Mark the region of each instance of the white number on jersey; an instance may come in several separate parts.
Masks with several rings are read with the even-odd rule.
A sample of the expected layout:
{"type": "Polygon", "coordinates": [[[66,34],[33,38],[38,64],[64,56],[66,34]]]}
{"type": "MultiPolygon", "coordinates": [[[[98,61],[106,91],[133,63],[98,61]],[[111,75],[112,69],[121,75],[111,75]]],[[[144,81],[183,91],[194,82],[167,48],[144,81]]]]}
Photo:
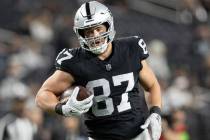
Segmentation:
{"type": "MultiPolygon", "coordinates": [[[[93,80],[95,81],[89,81],[86,86],[86,88],[90,90],[93,94],[94,92],[94,88],[97,87],[102,87],[103,91],[103,92],[101,95],[95,96],[95,103],[92,108],[92,111],[95,116],[102,116],[111,115],[114,111],[114,106],[112,98],[109,97],[111,93],[110,85],[109,81],[103,78],[104,79],[93,80]],[[107,108],[101,109],[98,108],[98,103],[102,101],[105,101],[106,107],[107,108]]],[[[134,86],[134,79],[133,72],[130,73],[114,76],[112,78],[114,86],[119,86],[123,83],[122,82],[128,81],[128,84],[126,89],[124,93],[122,93],[122,96],[121,101],[119,105],[117,105],[117,111],[120,112],[122,112],[131,109],[131,108],[130,102],[128,102],[128,92],[132,90],[134,86]]]]}
{"type": "Polygon", "coordinates": [[[56,59],[57,63],[60,65],[61,65],[62,61],[67,60],[72,58],[74,56],[67,50],[69,49],[63,49],[58,55],[56,59]],[[61,56],[62,54],[62,58],[61,56]]]}
{"type": "Polygon", "coordinates": [[[143,39],[140,39],[138,43],[139,46],[143,49],[143,53],[146,54],[148,54],[148,50],[147,49],[146,44],[143,39]]]}

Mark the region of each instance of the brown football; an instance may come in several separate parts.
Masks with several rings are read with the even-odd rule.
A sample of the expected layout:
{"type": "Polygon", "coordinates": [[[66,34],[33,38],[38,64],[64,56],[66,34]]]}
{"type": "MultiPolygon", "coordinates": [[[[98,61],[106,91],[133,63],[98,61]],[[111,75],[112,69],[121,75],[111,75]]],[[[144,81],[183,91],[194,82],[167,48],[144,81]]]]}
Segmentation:
{"type": "MultiPolygon", "coordinates": [[[[92,93],[86,89],[86,88],[82,86],[78,86],[79,88],[79,92],[77,96],[77,100],[80,101],[81,101],[89,97],[92,93]]],[[[72,94],[75,87],[76,86],[72,87],[68,89],[61,95],[59,100],[61,100],[59,101],[63,103],[67,102],[67,101],[69,97],[70,95],[71,97],[71,93],[72,94]]]]}
{"type": "Polygon", "coordinates": [[[87,98],[91,95],[91,92],[86,89],[85,87],[81,86],[78,87],[80,88],[79,91],[77,98],[78,102],[79,101],[83,100],[87,98]]]}

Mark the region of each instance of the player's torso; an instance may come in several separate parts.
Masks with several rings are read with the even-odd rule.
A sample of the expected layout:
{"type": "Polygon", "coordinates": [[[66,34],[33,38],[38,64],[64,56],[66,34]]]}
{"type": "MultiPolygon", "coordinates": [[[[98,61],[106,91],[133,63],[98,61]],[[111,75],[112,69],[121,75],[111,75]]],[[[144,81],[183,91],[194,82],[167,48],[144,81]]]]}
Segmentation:
{"type": "Polygon", "coordinates": [[[131,53],[128,48],[128,44],[121,42],[114,42],[112,47],[113,53],[105,60],[100,60],[97,56],[87,53],[85,57],[81,57],[81,60],[76,63],[75,66],[77,68],[77,72],[74,72],[74,76],[76,80],[76,85],[81,85],[86,86],[86,88],[94,94],[94,104],[91,111],[89,113],[90,116],[92,112],[92,118],[97,117],[102,117],[112,115],[116,115],[122,112],[131,110],[131,106],[128,98],[129,94],[137,94],[138,90],[139,71],[141,67],[140,62],[133,62],[138,61],[131,53]]]}
{"type": "MultiPolygon", "coordinates": [[[[89,130],[89,134],[94,137],[97,137],[101,135],[106,135],[108,139],[112,139],[108,135],[122,135],[122,136],[126,133],[132,133],[129,135],[135,135],[135,133],[140,132],[140,129],[136,130],[130,130],[136,128],[138,124],[139,127],[144,120],[145,102],[144,98],[143,93],[139,94],[138,86],[139,76],[139,72],[142,67],[139,58],[135,55],[133,51],[130,47],[128,42],[120,41],[113,42],[113,51],[110,57],[105,60],[101,60],[96,56],[82,50],[78,50],[77,54],[78,58],[74,64],[73,69],[69,72],[74,76],[76,85],[83,85],[94,94],[94,103],[91,109],[86,115],[86,123],[89,130]],[[120,132],[119,128],[122,128],[121,132],[120,132]],[[134,133],[130,132],[128,131],[133,131],[134,133]]],[[[120,136],[116,136],[120,138],[120,136]]]]}

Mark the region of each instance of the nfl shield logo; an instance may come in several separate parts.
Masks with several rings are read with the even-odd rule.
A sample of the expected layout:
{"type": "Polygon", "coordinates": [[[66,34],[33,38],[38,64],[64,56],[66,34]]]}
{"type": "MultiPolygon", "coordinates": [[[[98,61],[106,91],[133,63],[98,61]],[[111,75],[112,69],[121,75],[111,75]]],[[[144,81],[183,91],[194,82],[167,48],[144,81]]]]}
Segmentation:
{"type": "Polygon", "coordinates": [[[111,64],[106,64],[108,65],[105,65],[107,71],[110,71],[112,68],[111,64]]]}

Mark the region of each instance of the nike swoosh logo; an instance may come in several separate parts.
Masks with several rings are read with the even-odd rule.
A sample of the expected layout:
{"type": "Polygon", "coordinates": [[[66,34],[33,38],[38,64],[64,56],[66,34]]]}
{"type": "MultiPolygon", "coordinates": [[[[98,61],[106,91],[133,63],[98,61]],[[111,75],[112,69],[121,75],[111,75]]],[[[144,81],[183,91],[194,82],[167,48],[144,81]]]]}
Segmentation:
{"type": "Polygon", "coordinates": [[[69,112],[74,113],[78,113],[76,111],[72,110],[69,112]]]}

